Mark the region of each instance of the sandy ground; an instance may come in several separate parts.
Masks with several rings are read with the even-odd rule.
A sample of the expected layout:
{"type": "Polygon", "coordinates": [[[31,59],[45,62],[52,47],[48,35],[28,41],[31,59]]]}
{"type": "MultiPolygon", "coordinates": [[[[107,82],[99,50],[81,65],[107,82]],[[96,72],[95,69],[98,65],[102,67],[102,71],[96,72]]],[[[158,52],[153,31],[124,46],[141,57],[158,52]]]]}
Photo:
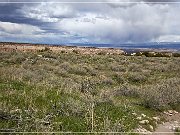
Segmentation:
{"type": "Polygon", "coordinates": [[[175,113],[177,114],[168,115],[170,114],[164,114],[164,116],[167,121],[168,122],[164,122],[163,124],[158,125],[158,126],[154,133],[151,134],[154,135],[159,135],[157,134],[164,135],[172,135],[174,134],[174,130],[177,128],[180,128],[180,113],[175,113]]]}

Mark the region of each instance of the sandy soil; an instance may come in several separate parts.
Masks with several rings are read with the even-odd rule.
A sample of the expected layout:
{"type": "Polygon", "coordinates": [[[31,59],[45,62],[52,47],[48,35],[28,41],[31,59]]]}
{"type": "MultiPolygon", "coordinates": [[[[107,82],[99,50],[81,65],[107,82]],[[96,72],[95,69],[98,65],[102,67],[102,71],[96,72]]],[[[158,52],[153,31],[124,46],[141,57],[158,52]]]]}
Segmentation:
{"type": "Polygon", "coordinates": [[[177,114],[168,115],[170,114],[163,114],[165,119],[168,121],[164,123],[159,125],[158,126],[154,133],[151,134],[154,135],[159,135],[157,134],[164,135],[172,135],[174,134],[174,130],[177,128],[180,128],[180,113],[175,113],[177,114]]]}

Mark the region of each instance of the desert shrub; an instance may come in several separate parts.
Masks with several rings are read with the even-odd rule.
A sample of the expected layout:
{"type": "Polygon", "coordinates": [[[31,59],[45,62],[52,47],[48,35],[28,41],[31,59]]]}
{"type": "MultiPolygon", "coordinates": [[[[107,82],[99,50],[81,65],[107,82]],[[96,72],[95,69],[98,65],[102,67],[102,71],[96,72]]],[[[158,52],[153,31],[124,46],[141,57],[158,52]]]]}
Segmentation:
{"type": "Polygon", "coordinates": [[[89,65],[87,66],[83,66],[83,69],[84,67],[91,76],[96,76],[98,73],[96,69],[89,65]]]}
{"type": "Polygon", "coordinates": [[[33,69],[41,71],[43,72],[42,70],[44,70],[44,72],[48,72],[50,72],[54,70],[54,66],[53,66],[49,64],[43,64],[39,67],[42,69],[40,69],[37,67],[33,69]]]}
{"type": "Polygon", "coordinates": [[[85,117],[85,113],[86,113],[88,109],[87,108],[88,106],[83,101],[79,100],[78,100],[70,97],[66,99],[62,99],[64,100],[58,103],[59,109],[58,111],[62,114],[60,115],[64,115],[69,116],[69,115],[74,116],[78,116],[85,117]]]}
{"type": "Polygon", "coordinates": [[[51,53],[52,52],[44,52],[43,55],[44,58],[48,58],[55,59],[58,57],[56,55],[51,53]]]}
{"type": "Polygon", "coordinates": [[[113,97],[112,90],[113,89],[106,89],[108,90],[104,90],[100,91],[99,97],[97,101],[97,104],[102,103],[109,103],[113,104],[112,95],[113,97]]]}
{"type": "Polygon", "coordinates": [[[82,75],[86,75],[87,74],[87,70],[83,67],[80,65],[74,65],[67,71],[72,74],[82,75]]]}
{"type": "Polygon", "coordinates": [[[45,52],[50,51],[50,48],[49,47],[45,47],[44,49],[39,50],[39,52],[45,52]]]}
{"type": "Polygon", "coordinates": [[[119,88],[117,88],[115,89],[113,93],[114,96],[121,96],[134,97],[138,97],[139,95],[139,91],[138,87],[132,85],[126,84],[121,85],[119,88]]]}
{"type": "Polygon", "coordinates": [[[27,72],[27,70],[23,73],[21,73],[23,81],[24,80],[25,81],[29,81],[35,83],[41,82],[44,78],[45,77],[45,73],[44,75],[41,71],[41,73],[38,71],[32,71],[28,70],[27,72]]]}
{"type": "Polygon", "coordinates": [[[115,72],[112,76],[112,79],[118,83],[121,84],[125,82],[125,79],[122,74],[116,73],[115,72]]]}
{"type": "Polygon", "coordinates": [[[61,53],[65,53],[65,50],[61,50],[61,53]]]}
{"type": "Polygon", "coordinates": [[[37,57],[33,57],[32,59],[32,57],[28,57],[22,64],[23,67],[28,67],[30,65],[35,65],[37,63],[38,59],[37,57]]]}
{"type": "Polygon", "coordinates": [[[98,63],[96,63],[98,64],[93,67],[97,70],[103,70],[101,71],[105,70],[106,67],[102,64],[98,63]]]}
{"type": "Polygon", "coordinates": [[[102,52],[98,52],[98,55],[104,55],[108,54],[104,51],[100,51],[102,52]]]}
{"type": "Polygon", "coordinates": [[[129,73],[128,76],[128,81],[131,83],[142,83],[146,82],[148,78],[146,78],[148,77],[143,74],[138,72],[132,72],[134,73],[129,73]]]}
{"type": "Polygon", "coordinates": [[[144,54],[142,52],[138,52],[134,55],[137,56],[142,56],[144,54]]]}
{"type": "Polygon", "coordinates": [[[80,53],[76,50],[71,51],[76,54],[80,53]]]}
{"type": "Polygon", "coordinates": [[[113,85],[114,83],[114,81],[109,77],[107,77],[103,79],[102,78],[101,83],[103,85],[113,85]]]}
{"type": "Polygon", "coordinates": [[[72,65],[71,64],[67,62],[64,62],[58,66],[63,69],[68,71],[71,67],[72,65]]]}
{"type": "Polygon", "coordinates": [[[107,57],[107,62],[114,62],[115,59],[113,57],[109,57],[108,59],[107,57]]]}
{"type": "Polygon", "coordinates": [[[148,52],[142,52],[142,56],[143,55],[147,57],[151,57],[154,56],[154,55],[148,52]]]}
{"type": "Polygon", "coordinates": [[[0,60],[3,61],[1,60],[6,60],[10,58],[10,56],[11,58],[13,53],[5,52],[0,52],[0,60]]]}
{"type": "Polygon", "coordinates": [[[16,64],[21,64],[24,60],[25,62],[26,58],[23,54],[19,53],[16,53],[13,55],[8,59],[7,58],[7,63],[16,64]]]}
{"type": "Polygon", "coordinates": [[[148,68],[151,68],[152,71],[165,72],[165,73],[177,71],[179,70],[179,66],[176,66],[178,65],[173,62],[169,62],[166,64],[157,64],[151,67],[148,68]]]}
{"type": "Polygon", "coordinates": [[[117,72],[126,72],[126,68],[122,65],[115,64],[111,64],[110,67],[111,70],[117,72]]]}
{"type": "Polygon", "coordinates": [[[141,71],[142,67],[139,67],[141,66],[135,63],[131,63],[128,68],[128,71],[137,72],[141,72],[142,70],[141,71]]]}
{"type": "Polygon", "coordinates": [[[93,96],[97,95],[98,91],[96,89],[94,82],[93,83],[90,79],[86,79],[81,82],[80,91],[85,94],[88,94],[93,96]]]}
{"type": "Polygon", "coordinates": [[[160,52],[162,53],[156,53],[155,57],[171,57],[172,55],[173,54],[169,54],[165,52],[160,52]]]}
{"type": "Polygon", "coordinates": [[[58,68],[55,69],[54,72],[57,76],[66,77],[68,77],[68,72],[64,69],[62,69],[58,67],[58,68]]]}
{"type": "Polygon", "coordinates": [[[163,109],[169,107],[175,106],[180,103],[180,79],[175,78],[171,78],[171,79],[164,80],[159,84],[148,86],[145,87],[141,94],[141,98],[143,99],[143,104],[144,106],[156,109],[163,109]]]}

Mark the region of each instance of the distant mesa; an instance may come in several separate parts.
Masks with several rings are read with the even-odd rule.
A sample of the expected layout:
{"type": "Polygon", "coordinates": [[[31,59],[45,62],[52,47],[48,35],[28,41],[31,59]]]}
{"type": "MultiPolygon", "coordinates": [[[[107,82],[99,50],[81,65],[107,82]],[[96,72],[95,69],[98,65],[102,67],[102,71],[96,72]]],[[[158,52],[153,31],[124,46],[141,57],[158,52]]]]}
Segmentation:
{"type": "Polygon", "coordinates": [[[70,53],[90,54],[120,54],[124,54],[125,52],[123,50],[114,48],[105,48],[87,47],[69,46],[58,45],[54,45],[38,44],[21,43],[5,42],[1,42],[0,45],[0,50],[3,51],[25,51],[23,52],[32,51],[30,52],[39,51],[51,51],[55,52],[70,53]]]}

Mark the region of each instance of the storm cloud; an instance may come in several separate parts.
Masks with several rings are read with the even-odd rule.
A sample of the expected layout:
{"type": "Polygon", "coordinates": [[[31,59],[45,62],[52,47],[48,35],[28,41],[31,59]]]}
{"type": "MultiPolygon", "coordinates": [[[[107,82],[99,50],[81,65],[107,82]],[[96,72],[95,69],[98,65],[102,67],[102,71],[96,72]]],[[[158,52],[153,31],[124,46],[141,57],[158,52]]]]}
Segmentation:
{"type": "Polygon", "coordinates": [[[93,43],[116,43],[139,42],[169,42],[180,41],[180,14],[178,13],[180,10],[180,3],[175,3],[179,1],[171,0],[161,0],[157,1],[153,0],[135,0],[123,1],[117,0],[113,1],[107,0],[93,2],[89,0],[85,2],[81,0],[78,1],[72,0],[61,2],[57,0],[45,2],[29,1],[33,3],[27,3],[23,0],[18,1],[19,3],[15,0],[9,0],[9,4],[6,0],[1,0],[0,7],[0,41],[22,41],[33,42],[56,43],[70,43],[75,42],[82,43],[86,42],[93,43]]]}

